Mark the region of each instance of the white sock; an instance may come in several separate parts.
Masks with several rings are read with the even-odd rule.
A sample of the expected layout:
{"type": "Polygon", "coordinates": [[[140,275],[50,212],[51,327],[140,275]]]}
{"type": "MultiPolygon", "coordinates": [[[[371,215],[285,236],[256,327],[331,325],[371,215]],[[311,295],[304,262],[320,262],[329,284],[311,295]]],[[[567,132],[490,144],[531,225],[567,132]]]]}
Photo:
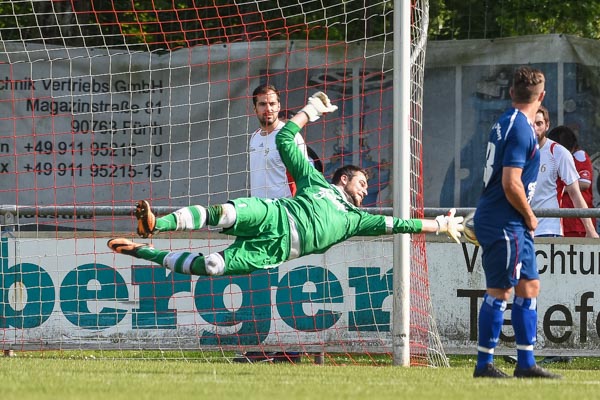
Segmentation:
{"type": "Polygon", "coordinates": [[[193,260],[198,257],[198,253],[184,252],[169,252],[165,257],[163,261],[163,266],[173,272],[190,275],[192,273],[191,268],[193,260]]]}
{"type": "Polygon", "coordinates": [[[222,205],[222,213],[218,223],[217,227],[222,228],[228,228],[234,225],[237,217],[237,214],[234,206],[230,203],[226,203],[222,205]]]}

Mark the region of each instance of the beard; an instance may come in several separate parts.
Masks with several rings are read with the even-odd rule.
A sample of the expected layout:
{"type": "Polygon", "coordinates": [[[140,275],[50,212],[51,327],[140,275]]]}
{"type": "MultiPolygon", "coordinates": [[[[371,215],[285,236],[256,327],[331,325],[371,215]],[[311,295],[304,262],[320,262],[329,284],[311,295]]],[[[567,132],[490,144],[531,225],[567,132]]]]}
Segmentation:
{"type": "Polygon", "coordinates": [[[357,207],[360,207],[362,203],[362,197],[357,194],[352,194],[347,191],[344,187],[343,192],[347,201],[357,207]]]}
{"type": "Polygon", "coordinates": [[[258,118],[261,126],[264,129],[271,127],[276,125],[278,119],[276,115],[262,115],[258,118]]]}

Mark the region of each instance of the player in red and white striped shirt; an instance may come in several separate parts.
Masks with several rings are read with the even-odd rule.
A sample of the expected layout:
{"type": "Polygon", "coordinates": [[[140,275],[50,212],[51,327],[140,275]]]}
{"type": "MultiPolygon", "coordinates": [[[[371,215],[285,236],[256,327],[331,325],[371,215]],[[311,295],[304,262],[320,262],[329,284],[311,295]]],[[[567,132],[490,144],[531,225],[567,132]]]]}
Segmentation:
{"type": "MultiPolygon", "coordinates": [[[[579,147],[577,136],[573,130],[566,126],[558,126],[547,135],[557,142],[561,144],[572,153],[576,169],[579,175],[578,185],[584,201],[587,207],[578,207],[579,202],[577,197],[565,192],[561,204],[561,208],[593,208],[593,193],[592,189],[593,175],[593,167],[589,155],[579,147]]],[[[599,237],[588,232],[590,229],[583,219],[573,218],[562,218],[564,234],[567,237],[599,237]]],[[[591,222],[595,234],[596,220],[591,218],[591,222]]]]}

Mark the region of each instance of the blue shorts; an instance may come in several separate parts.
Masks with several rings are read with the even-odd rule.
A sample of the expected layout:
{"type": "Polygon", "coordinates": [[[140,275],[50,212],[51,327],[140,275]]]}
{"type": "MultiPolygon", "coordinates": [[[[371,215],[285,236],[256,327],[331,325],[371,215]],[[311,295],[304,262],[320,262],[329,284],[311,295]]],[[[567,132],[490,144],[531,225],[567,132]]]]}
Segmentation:
{"type": "MultiPolygon", "coordinates": [[[[530,280],[539,279],[539,275],[536,260],[533,237],[527,228],[518,226],[506,226],[498,229],[493,236],[497,239],[483,241],[479,239],[483,252],[482,257],[482,263],[486,278],[486,288],[499,288],[504,289],[516,286],[520,279],[525,279],[530,280]]],[[[489,239],[493,235],[484,235],[489,239]]]]}

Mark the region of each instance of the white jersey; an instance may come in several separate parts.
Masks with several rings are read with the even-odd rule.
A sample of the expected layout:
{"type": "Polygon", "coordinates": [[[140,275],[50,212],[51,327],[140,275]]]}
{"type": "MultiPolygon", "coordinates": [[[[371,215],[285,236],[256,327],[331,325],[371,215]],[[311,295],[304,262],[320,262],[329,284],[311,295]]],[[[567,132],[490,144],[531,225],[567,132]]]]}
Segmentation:
{"type": "MultiPolygon", "coordinates": [[[[572,155],[566,148],[554,141],[547,139],[544,145],[540,150],[540,166],[535,193],[531,203],[532,209],[555,209],[559,208],[559,199],[563,194],[557,192],[557,183],[559,179],[566,185],[570,185],[578,181],[579,177],[572,155]]],[[[560,218],[539,218],[535,235],[563,235],[563,231],[560,218]]]]}
{"type": "MultiPolygon", "coordinates": [[[[275,138],[280,129],[284,126],[284,122],[279,121],[277,128],[267,135],[263,135],[261,129],[259,129],[252,133],[249,144],[250,188],[251,196],[262,198],[287,198],[292,197],[295,193],[295,185],[282,160],[276,146],[275,138]]],[[[310,160],[307,154],[306,145],[300,133],[296,133],[294,140],[306,158],[310,160]]]]}

